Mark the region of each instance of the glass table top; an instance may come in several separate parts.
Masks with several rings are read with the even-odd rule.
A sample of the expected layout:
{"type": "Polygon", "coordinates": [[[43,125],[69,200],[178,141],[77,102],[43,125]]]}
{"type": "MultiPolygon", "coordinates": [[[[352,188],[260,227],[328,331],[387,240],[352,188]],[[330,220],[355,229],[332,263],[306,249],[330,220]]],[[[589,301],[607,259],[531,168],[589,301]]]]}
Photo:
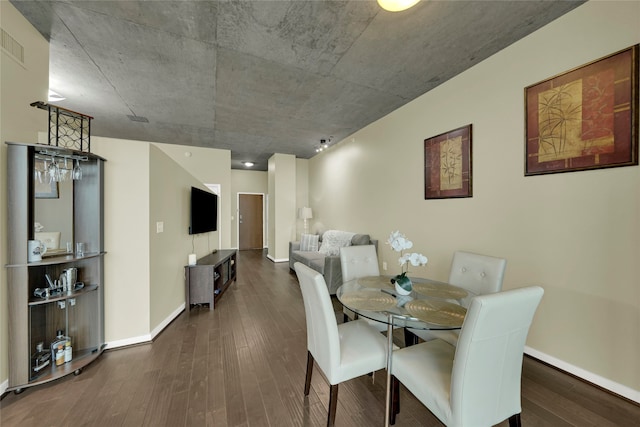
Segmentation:
{"type": "Polygon", "coordinates": [[[413,285],[413,291],[408,295],[399,295],[390,281],[391,276],[369,276],[345,282],[337,291],[336,296],[343,305],[360,316],[383,323],[388,325],[390,313],[394,315],[393,326],[420,329],[445,330],[460,329],[466,313],[466,308],[474,295],[465,289],[442,282],[420,278],[411,278],[413,285]]]}

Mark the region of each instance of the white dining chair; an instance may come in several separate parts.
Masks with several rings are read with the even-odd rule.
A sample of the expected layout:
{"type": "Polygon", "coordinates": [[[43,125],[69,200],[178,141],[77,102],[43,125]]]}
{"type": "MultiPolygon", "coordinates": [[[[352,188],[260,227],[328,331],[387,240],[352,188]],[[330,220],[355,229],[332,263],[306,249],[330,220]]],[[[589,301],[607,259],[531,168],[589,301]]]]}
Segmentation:
{"type": "MultiPolygon", "coordinates": [[[[476,295],[483,295],[501,291],[506,267],[506,259],[463,251],[456,251],[453,256],[448,283],[465,289],[470,291],[476,295]]],[[[446,341],[455,346],[458,339],[459,330],[428,330],[408,329],[413,335],[427,341],[438,338],[446,341]]],[[[461,305],[466,305],[467,300],[463,300],[461,305]]],[[[412,342],[406,344],[416,344],[415,338],[412,342]]],[[[404,334],[407,336],[411,338],[410,334],[404,334]]]]}
{"type": "Polygon", "coordinates": [[[330,398],[327,425],[334,426],[337,406],[338,385],[345,381],[386,368],[387,358],[387,339],[363,320],[357,320],[338,325],[328,289],[322,274],[300,263],[295,263],[294,267],[300,284],[304,304],[307,329],[307,367],[304,394],[309,395],[314,361],[323,373],[330,385],[330,398]]]}
{"type": "Polygon", "coordinates": [[[389,423],[393,425],[400,408],[398,380],[445,425],[454,427],[491,426],[508,419],[511,427],[520,426],[521,400],[521,379],[523,352],[529,328],[544,291],[541,287],[533,286],[475,297],[472,299],[461,329],[457,347],[438,339],[397,350],[392,353],[392,391],[389,423]]]}
{"type": "MultiPolygon", "coordinates": [[[[376,249],[374,245],[355,245],[357,246],[340,247],[340,257],[342,277],[343,283],[354,279],[371,276],[379,276],[380,274],[376,249]]],[[[381,316],[382,322],[368,319],[363,319],[380,331],[387,331],[387,326],[381,316]]],[[[343,307],[344,322],[355,319],[356,317],[355,313],[347,308],[343,307]]]]}

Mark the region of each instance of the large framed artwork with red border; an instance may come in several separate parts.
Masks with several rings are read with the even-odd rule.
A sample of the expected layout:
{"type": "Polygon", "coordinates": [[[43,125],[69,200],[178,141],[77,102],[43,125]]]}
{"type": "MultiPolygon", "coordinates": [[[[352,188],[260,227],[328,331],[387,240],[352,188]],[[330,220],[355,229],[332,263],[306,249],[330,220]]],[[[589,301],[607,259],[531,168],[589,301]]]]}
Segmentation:
{"type": "Polygon", "coordinates": [[[472,144],[472,124],[424,140],[425,162],[425,199],[461,198],[472,197],[472,160],[471,156],[472,144]]]}
{"type": "Polygon", "coordinates": [[[634,165],[638,165],[638,44],[624,50],[525,88],[526,145],[525,156],[525,176],[634,165]]]}

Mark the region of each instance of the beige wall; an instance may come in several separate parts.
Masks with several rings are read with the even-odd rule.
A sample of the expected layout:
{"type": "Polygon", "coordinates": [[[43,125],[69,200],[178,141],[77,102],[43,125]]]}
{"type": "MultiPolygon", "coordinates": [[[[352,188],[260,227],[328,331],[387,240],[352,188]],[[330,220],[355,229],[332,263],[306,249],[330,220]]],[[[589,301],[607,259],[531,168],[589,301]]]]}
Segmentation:
{"type": "MultiPolygon", "coordinates": [[[[34,100],[47,100],[49,60],[49,44],[24,18],[8,1],[0,1],[0,27],[22,45],[25,50],[25,65],[20,64],[7,54],[4,50],[0,48],[0,224],[0,264],[4,266],[6,262],[7,245],[6,236],[6,189],[5,185],[6,167],[6,148],[5,141],[26,142],[37,142],[37,131],[47,130],[47,112],[28,106],[34,100]]],[[[0,394],[7,388],[8,370],[8,354],[6,350],[8,345],[7,290],[6,269],[3,269],[0,279],[0,394]]]]}
{"type": "MultiPolygon", "coordinates": [[[[309,207],[309,195],[308,191],[309,187],[308,178],[308,170],[309,160],[305,159],[296,159],[296,232],[296,236],[295,240],[299,240],[300,236],[304,231],[304,221],[298,218],[299,209],[303,207],[309,207]]],[[[308,220],[309,231],[311,232],[310,221],[312,220],[308,220]]]]}
{"type": "MultiPolygon", "coordinates": [[[[265,203],[268,191],[268,179],[267,172],[263,171],[237,170],[231,170],[231,248],[238,248],[238,193],[264,194],[265,203]]],[[[266,245],[266,234],[267,228],[266,213],[265,213],[263,233],[265,237],[264,245],[266,245]]]]}
{"type": "Polygon", "coordinates": [[[296,165],[295,156],[284,154],[274,154],[269,160],[268,166],[269,216],[268,220],[269,234],[268,258],[276,262],[288,261],[288,253],[289,241],[295,240],[296,208],[296,165]]]}
{"type": "Polygon", "coordinates": [[[137,141],[94,137],[92,139],[92,151],[106,159],[105,168],[104,204],[105,256],[105,338],[110,347],[135,343],[149,340],[151,308],[150,303],[150,211],[149,201],[150,187],[150,164],[149,143],[137,141]]]}
{"type": "MultiPolygon", "coordinates": [[[[508,258],[504,288],[509,289],[537,283],[545,288],[545,294],[528,339],[528,352],[640,402],[640,206],[640,170],[639,166],[530,177],[524,177],[524,87],[640,42],[640,2],[591,2],[587,3],[366,128],[310,161],[310,196],[316,222],[332,227],[369,233],[384,242],[391,231],[399,229],[414,241],[414,248],[429,257],[428,267],[412,270],[414,274],[446,280],[453,250],[462,249],[508,258]],[[473,123],[473,199],[423,200],[423,139],[473,123]]],[[[389,262],[389,273],[397,272],[395,254],[382,243],[380,260],[389,262]]]]}
{"type": "Polygon", "coordinates": [[[220,184],[221,190],[219,208],[219,231],[195,236],[194,243],[196,254],[203,254],[217,248],[227,248],[231,247],[231,177],[231,152],[226,150],[155,143],[154,145],[158,147],[183,168],[196,178],[200,183],[211,184],[220,184]]]}
{"type": "MultiPolygon", "coordinates": [[[[92,137],[92,151],[108,160],[105,166],[105,304],[105,335],[109,348],[149,341],[183,310],[185,305],[184,270],[189,253],[195,252],[200,257],[217,248],[218,232],[205,233],[195,236],[188,236],[190,187],[194,186],[205,189],[200,180],[192,175],[155,144],[149,142],[92,137]],[[157,233],[157,222],[163,222],[163,232],[157,233]]],[[[211,150],[208,161],[214,163],[219,150],[211,150]]]]}
{"type": "MultiPolygon", "coordinates": [[[[150,219],[149,223],[150,235],[149,245],[150,261],[150,302],[151,312],[150,319],[153,336],[158,332],[185,307],[185,277],[184,268],[188,260],[188,254],[192,252],[193,236],[188,235],[190,212],[190,190],[192,186],[207,189],[201,183],[156,146],[152,145],[150,149],[150,219]],[[162,222],[164,231],[157,233],[157,222],[162,222]]],[[[203,233],[203,237],[208,235],[213,239],[218,232],[203,233]]],[[[207,254],[210,250],[197,254],[199,257],[207,254]]]]}

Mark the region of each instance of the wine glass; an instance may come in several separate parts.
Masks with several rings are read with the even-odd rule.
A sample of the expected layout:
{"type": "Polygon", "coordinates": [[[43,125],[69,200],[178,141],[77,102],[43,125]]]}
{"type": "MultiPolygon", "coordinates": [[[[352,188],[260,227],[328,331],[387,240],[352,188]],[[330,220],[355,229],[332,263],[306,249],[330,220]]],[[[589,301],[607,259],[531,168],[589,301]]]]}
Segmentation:
{"type": "Polygon", "coordinates": [[[47,169],[47,174],[48,172],[50,182],[58,182],[60,178],[59,169],[58,165],[53,157],[52,157],[49,165],[47,169]]]}
{"type": "Polygon", "coordinates": [[[74,180],[78,180],[82,179],[82,170],[79,164],[79,160],[76,159],[74,169],[73,167],[72,175],[72,179],[74,180]]]}
{"type": "Polygon", "coordinates": [[[58,179],[61,183],[62,182],[66,181],[67,177],[67,175],[70,171],[69,167],[68,169],[68,164],[66,156],[64,159],[64,166],[59,165],[58,172],[58,179]]]}
{"type": "MultiPolygon", "coordinates": [[[[39,168],[38,170],[37,165],[34,169],[34,178],[38,181],[36,182],[42,183],[42,172],[39,168]]],[[[46,165],[45,168],[46,170],[46,165]]]]}

